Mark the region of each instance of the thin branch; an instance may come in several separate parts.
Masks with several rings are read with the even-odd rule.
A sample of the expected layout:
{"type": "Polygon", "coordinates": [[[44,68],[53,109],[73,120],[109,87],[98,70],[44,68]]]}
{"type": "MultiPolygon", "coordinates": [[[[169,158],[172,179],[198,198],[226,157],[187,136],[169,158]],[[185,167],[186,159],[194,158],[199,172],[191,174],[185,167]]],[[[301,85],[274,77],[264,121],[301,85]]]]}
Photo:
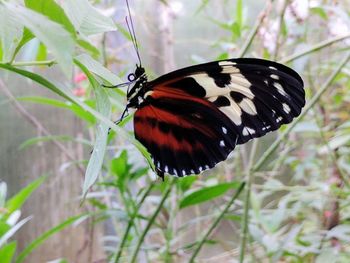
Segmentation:
{"type": "MultiPolygon", "coordinates": [[[[38,119],[37,119],[26,110],[16,99],[11,92],[6,86],[4,82],[0,79],[0,88],[3,92],[10,100],[19,113],[25,118],[42,134],[49,137],[53,138],[52,134],[42,125],[38,119]]],[[[72,163],[76,163],[76,159],[71,153],[62,143],[57,140],[53,139],[52,141],[54,145],[56,145],[60,150],[72,163]]],[[[85,170],[81,165],[77,164],[77,167],[82,174],[84,174],[85,170]]]]}
{"type": "Polygon", "coordinates": [[[249,234],[249,219],[250,199],[251,189],[253,178],[253,173],[251,169],[253,165],[254,159],[257,149],[258,142],[256,139],[253,143],[250,156],[248,165],[246,169],[246,176],[247,186],[245,190],[244,202],[242,222],[242,233],[240,250],[240,254],[239,263],[243,263],[245,254],[245,250],[247,241],[247,238],[249,234]]]}
{"type": "Polygon", "coordinates": [[[136,262],[138,254],[145,237],[149,231],[154,222],[162,207],[164,203],[169,195],[171,191],[172,187],[176,181],[173,179],[171,179],[171,181],[168,185],[164,193],[162,198],[157,207],[155,211],[149,220],[137,243],[136,247],[132,254],[132,257],[130,262],[132,263],[136,262]]]}
{"type": "Polygon", "coordinates": [[[336,69],[331,75],[320,89],[305,107],[303,111],[297,119],[290,124],[286,130],[282,133],[280,135],[277,139],[264,153],[252,168],[252,172],[258,171],[262,166],[271,154],[276,150],[279,145],[287,136],[306,114],[315,104],[320,98],[328,88],[333,81],[341,70],[346,64],[350,58],[350,52],[348,52],[344,59],[340,62],[339,66],[336,69]]]}
{"type": "Polygon", "coordinates": [[[195,259],[197,255],[201,249],[203,245],[209,236],[219,223],[228,210],[237,198],[244,188],[245,184],[245,182],[242,182],[236,192],[232,197],[225,207],[220,213],[213,223],[211,225],[208,230],[203,236],[198,244],[189,261],[187,262],[191,263],[194,262],[195,259]]]}
{"type": "Polygon", "coordinates": [[[53,60],[48,60],[44,61],[31,61],[17,62],[13,62],[9,65],[14,66],[22,67],[27,66],[49,66],[49,67],[55,64],[57,64],[57,61],[53,60]]]}
{"type": "Polygon", "coordinates": [[[321,42],[317,44],[316,44],[310,48],[304,50],[291,55],[284,58],[279,61],[281,63],[287,63],[306,55],[312,53],[321,49],[329,46],[337,42],[350,38],[350,33],[345,35],[332,38],[321,42]]]}
{"type": "Polygon", "coordinates": [[[267,15],[268,11],[270,8],[273,1],[274,0],[272,0],[268,2],[266,6],[261,12],[258,17],[258,18],[248,37],[244,43],[243,46],[239,52],[238,57],[242,57],[246,54],[254,39],[257,34],[260,27],[263,23],[263,21],[267,15]]]}

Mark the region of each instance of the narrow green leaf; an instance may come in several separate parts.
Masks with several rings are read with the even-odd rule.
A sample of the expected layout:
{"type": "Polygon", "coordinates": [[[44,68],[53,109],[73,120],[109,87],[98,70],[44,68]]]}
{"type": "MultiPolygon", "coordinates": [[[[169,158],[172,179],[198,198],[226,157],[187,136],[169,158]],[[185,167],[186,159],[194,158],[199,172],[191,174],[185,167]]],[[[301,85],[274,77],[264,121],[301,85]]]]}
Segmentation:
{"type": "Polygon", "coordinates": [[[224,183],[202,188],[201,189],[191,193],[183,198],[180,202],[180,208],[184,208],[193,205],[208,201],[212,199],[216,198],[222,195],[228,191],[230,189],[236,189],[240,186],[240,182],[235,182],[233,183],[224,183]]]}
{"type": "Polygon", "coordinates": [[[20,5],[6,2],[5,5],[10,16],[11,16],[15,19],[17,23],[28,28],[52,53],[55,57],[62,70],[66,75],[70,76],[72,68],[72,56],[74,49],[75,44],[71,34],[64,29],[62,25],[52,21],[47,17],[30,9],[24,7],[20,5]]]}
{"type": "Polygon", "coordinates": [[[71,225],[78,220],[87,215],[85,214],[81,215],[77,216],[71,217],[60,224],[49,230],[37,238],[28,245],[18,256],[15,262],[15,263],[19,263],[24,262],[24,261],[28,255],[32,253],[34,249],[35,249],[43,243],[43,242],[56,233],[71,225]]]}
{"type": "Polygon", "coordinates": [[[38,187],[43,183],[46,178],[45,176],[42,176],[32,182],[11,198],[6,202],[5,207],[8,211],[8,215],[12,213],[16,210],[20,209],[23,204],[38,187]]]}
{"type": "Polygon", "coordinates": [[[40,42],[36,58],[37,61],[45,61],[47,58],[47,50],[45,46],[46,45],[44,45],[41,43],[40,42]]]}
{"type": "Polygon", "coordinates": [[[77,41],[78,45],[87,51],[94,57],[99,57],[100,55],[100,50],[86,40],[81,38],[78,38],[77,41]]]}
{"type": "Polygon", "coordinates": [[[320,7],[312,7],[314,8],[310,8],[311,13],[315,14],[322,18],[322,19],[327,20],[328,18],[327,12],[326,12],[324,8],[320,7]]]}
{"type": "Polygon", "coordinates": [[[9,229],[4,235],[0,236],[0,247],[1,247],[6,243],[7,243],[10,238],[27,222],[33,217],[28,217],[20,221],[9,229]]]}
{"type": "Polygon", "coordinates": [[[0,68],[6,69],[7,70],[12,71],[19,74],[31,79],[39,83],[45,87],[49,89],[58,95],[74,103],[74,101],[68,96],[53,84],[44,78],[37,74],[21,69],[14,67],[8,64],[6,64],[0,63],[0,68]]]}
{"type": "Polygon", "coordinates": [[[23,150],[23,149],[33,145],[36,144],[43,142],[52,141],[52,140],[59,141],[69,141],[73,140],[73,138],[69,136],[42,136],[38,137],[34,137],[27,140],[21,144],[18,148],[19,150],[23,150]]]}
{"type": "MultiPolygon", "coordinates": [[[[107,144],[107,140],[109,127],[107,123],[100,122],[97,126],[96,137],[95,142],[94,149],[92,153],[86,170],[84,182],[83,187],[83,196],[86,196],[87,192],[97,179],[100,172],[102,166],[107,144]]],[[[96,99],[96,103],[97,111],[107,118],[110,118],[111,111],[111,107],[109,99],[104,89],[100,87],[100,86],[86,67],[80,62],[76,61],[77,64],[80,68],[87,76],[94,90],[95,95],[96,99]]]]}
{"type": "Polygon", "coordinates": [[[27,43],[32,39],[34,38],[34,36],[30,31],[29,29],[25,28],[24,28],[21,40],[20,41],[15,50],[14,54],[12,55],[11,62],[14,60],[17,54],[23,46],[27,43]]]}
{"type": "Polygon", "coordinates": [[[116,30],[113,20],[103,15],[95,8],[90,4],[88,0],[67,0],[63,2],[63,7],[67,15],[74,26],[76,31],[78,31],[82,34],[86,36],[104,32],[116,30]]]}
{"type": "Polygon", "coordinates": [[[0,248],[0,255],[1,263],[11,263],[15,252],[16,251],[17,243],[14,241],[9,243],[4,245],[4,246],[0,248]]]}

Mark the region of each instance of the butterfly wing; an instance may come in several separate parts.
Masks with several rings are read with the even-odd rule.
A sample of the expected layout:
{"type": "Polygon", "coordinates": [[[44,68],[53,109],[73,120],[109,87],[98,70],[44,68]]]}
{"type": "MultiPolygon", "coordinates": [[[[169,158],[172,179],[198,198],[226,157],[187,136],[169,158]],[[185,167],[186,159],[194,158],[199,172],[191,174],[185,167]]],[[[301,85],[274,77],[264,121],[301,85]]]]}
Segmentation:
{"type": "Polygon", "coordinates": [[[253,138],[260,137],[271,131],[278,129],[281,125],[291,122],[293,118],[299,115],[305,103],[305,96],[302,79],[295,71],[279,63],[258,59],[247,59],[243,58],[212,62],[182,69],[166,74],[155,80],[148,83],[150,91],[142,107],[135,112],[135,137],[142,142],[153,156],[156,166],[162,171],[180,176],[194,173],[198,173],[205,169],[211,168],[218,162],[226,159],[228,154],[233,150],[236,144],[242,144],[253,138]]]}

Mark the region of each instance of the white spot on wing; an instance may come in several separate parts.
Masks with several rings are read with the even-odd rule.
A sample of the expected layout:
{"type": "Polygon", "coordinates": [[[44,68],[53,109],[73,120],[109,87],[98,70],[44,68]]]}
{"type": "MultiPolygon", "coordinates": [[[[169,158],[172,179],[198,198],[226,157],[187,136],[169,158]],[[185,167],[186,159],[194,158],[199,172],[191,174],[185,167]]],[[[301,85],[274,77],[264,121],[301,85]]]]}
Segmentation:
{"type": "Polygon", "coordinates": [[[164,170],[167,174],[169,171],[168,166],[165,166],[164,170]]]}
{"type": "Polygon", "coordinates": [[[225,143],[222,139],[220,142],[220,146],[223,147],[225,147],[225,143]]]}
{"type": "Polygon", "coordinates": [[[221,107],[220,110],[230,118],[236,125],[240,125],[242,121],[241,118],[242,111],[240,107],[236,103],[231,100],[232,103],[231,106],[221,107]]]}
{"type": "Polygon", "coordinates": [[[222,127],[222,130],[224,134],[227,134],[227,129],[224,127],[222,127]]]}
{"type": "Polygon", "coordinates": [[[174,170],[173,168],[173,172],[175,176],[178,176],[178,174],[175,168],[174,170]]]}
{"type": "Polygon", "coordinates": [[[281,116],[277,118],[276,121],[278,123],[282,121],[283,119],[281,116]]]}
{"type": "Polygon", "coordinates": [[[201,166],[198,168],[199,172],[203,172],[201,171],[203,170],[201,166]]]}
{"type": "Polygon", "coordinates": [[[182,175],[185,176],[186,175],[186,171],[184,170],[182,170],[182,175]]]}
{"type": "Polygon", "coordinates": [[[243,135],[246,136],[255,134],[255,130],[251,128],[247,127],[246,126],[243,130],[243,135]]]}
{"type": "Polygon", "coordinates": [[[276,70],[277,70],[277,68],[272,66],[269,66],[269,69],[276,70]]]}
{"type": "Polygon", "coordinates": [[[290,97],[289,96],[285,91],[283,87],[280,83],[276,82],[273,84],[274,86],[280,94],[286,97],[290,97]]]}
{"type": "Polygon", "coordinates": [[[195,172],[192,168],[190,171],[191,174],[195,174],[195,172]]]}
{"type": "Polygon", "coordinates": [[[283,109],[288,115],[291,111],[291,109],[288,104],[284,103],[282,105],[283,107],[283,109]]]}
{"type": "Polygon", "coordinates": [[[271,74],[270,76],[272,79],[279,80],[279,76],[275,74],[271,74]]]}
{"type": "Polygon", "coordinates": [[[210,168],[207,164],[205,167],[205,169],[209,169],[210,168]]]}
{"type": "Polygon", "coordinates": [[[239,105],[242,109],[242,110],[251,115],[257,115],[257,111],[255,106],[253,102],[251,102],[253,101],[247,98],[244,98],[239,104],[239,105]]]}
{"type": "Polygon", "coordinates": [[[236,62],[228,61],[220,61],[218,64],[221,66],[232,66],[238,64],[236,62]]]}

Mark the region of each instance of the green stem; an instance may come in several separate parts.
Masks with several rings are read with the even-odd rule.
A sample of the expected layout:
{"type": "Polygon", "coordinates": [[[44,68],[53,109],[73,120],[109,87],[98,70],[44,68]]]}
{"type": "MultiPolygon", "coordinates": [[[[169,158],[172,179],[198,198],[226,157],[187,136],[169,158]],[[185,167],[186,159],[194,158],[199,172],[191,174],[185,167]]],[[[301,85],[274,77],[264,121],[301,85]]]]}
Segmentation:
{"type": "Polygon", "coordinates": [[[146,226],[139,239],[135,249],[133,252],[131,260],[130,263],[136,262],[138,253],[140,249],[144,239],[146,235],[150,229],[153,224],[163,205],[165,201],[169,195],[171,191],[172,187],[175,182],[175,181],[173,178],[170,183],[168,185],[165,191],[161,200],[152,216],[149,220],[146,226]]]}
{"type": "Polygon", "coordinates": [[[118,249],[118,253],[117,254],[114,262],[116,263],[119,262],[121,256],[129,234],[130,230],[134,223],[134,220],[138,212],[144,201],[154,187],[154,182],[153,182],[148,185],[148,186],[136,208],[134,212],[130,218],[126,229],[123,235],[123,236],[122,240],[118,249]]]}
{"type": "Polygon", "coordinates": [[[281,63],[287,63],[299,58],[303,56],[314,52],[319,50],[323,48],[331,45],[335,43],[343,40],[347,38],[350,38],[350,33],[345,35],[332,38],[321,42],[315,45],[310,48],[291,55],[279,61],[281,63]]]}
{"type": "Polygon", "coordinates": [[[324,93],[336,77],[341,70],[346,64],[350,58],[350,51],[341,62],[334,72],[331,75],[324,84],[318,91],[305,107],[303,111],[297,119],[289,125],[287,129],[282,133],[280,135],[277,139],[264,153],[252,168],[252,172],[259,170],[271,154],[276,150],[279,145],[287,136],[291,131],[300,121],[306,114],[315,104],[320,98],[324,93]]]}
{"type": "Polygon", "coordinates": [[[248,37],[244,43],[243,46],[240,51],[238,57],[242,57],[246,54],[254,39],[260,27],[263,23],[262,23],[266,16],[267,11],[269,6],[273,1],[274,0],[270,1],[269,2],[262,12],[260,14],[258,17],[258,18],[248,37]]]}
{"type": "Polygon", "coordinates": [[[44,61],[34,61],[18,62],[13,62],[12,61],[11,66],[19,67],[30,66],[49,66],[49,67],[57,63],[55,60],[48,60],[44,61]]]}
{"type": "Polygon", "coordinates": [[[254,160],[255,155],[257,150],[258,141],[256,139],[253,143],[250,153],[249,160],[246,171],[247,177],[246,182],[247,180],[247,186],[245,190],[244,202],[242,222],[242,233],[240,251],[240,263],[243,263],[248,235],[249,235],[249,219],[250,199],[251,189],[253,178],[253,173],[251,170],[254,160]]]}
{"type": "Polygon", "coordinates": [[[191,263],[194,262],[195,259],[200,250],[207,239],[212,232],[221,220],[233,203],[237,198],[241,192],[244,188],[245,184],[245,182],[242,182],[236,192],[231,199],[226,205],[224,209],[223,209],[215,220],[211,225],[207,232],[204,235],[201,239],[201,240],[198,244],[189,261],[187,262],[191,263]]]}

